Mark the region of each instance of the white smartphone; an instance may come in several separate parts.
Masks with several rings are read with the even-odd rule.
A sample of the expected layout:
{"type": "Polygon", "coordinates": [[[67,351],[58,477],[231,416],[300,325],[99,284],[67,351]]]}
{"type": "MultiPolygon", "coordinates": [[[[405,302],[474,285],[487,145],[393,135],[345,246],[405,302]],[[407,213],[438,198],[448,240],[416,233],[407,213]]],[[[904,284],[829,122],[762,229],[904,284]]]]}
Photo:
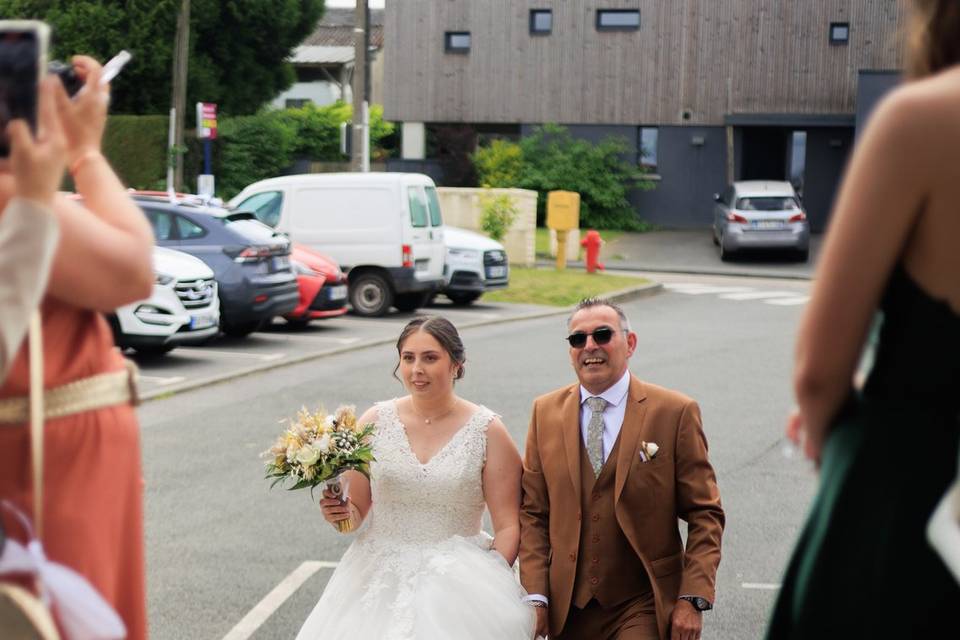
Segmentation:
{"type": "Polygon", "coordinates": [[[131,60],[132,56],[127,50],[122,50],[104,64],[102,74],[99,81],[99,85],[105,85],[112,81],[120,72],[127,63],[131,60]]]}
{"type": "Polygon", "coordinates": [[[40,21],[28,20],[0,20],[0,157],[9,156],[9,146],[5,131],[9,121],[16,119],[26,119],[32,131],[36,132],[37,116],[38,86],[47,69],[47,52],[50,31],[48,25],[40,21]]]}

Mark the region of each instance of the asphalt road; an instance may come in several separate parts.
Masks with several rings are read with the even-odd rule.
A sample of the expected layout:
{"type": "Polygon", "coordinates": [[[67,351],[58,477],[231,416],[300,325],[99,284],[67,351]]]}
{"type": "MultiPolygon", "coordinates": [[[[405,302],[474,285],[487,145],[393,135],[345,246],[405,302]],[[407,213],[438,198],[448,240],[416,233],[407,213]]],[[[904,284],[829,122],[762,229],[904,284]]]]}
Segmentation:
{"type": "MultiPolygon", "coordinates": [[[[269,491],[259,455],[280,431],[279,421],[303,405],[356,403],[361,410],[373,402],[405,393],[391,375],[396,359],[392,345],[384,344],[274,369],[149,402],[141,407],[146,487],[146,522],[150,629],[153,639],[291,639],[319,596],[350,539],[335,533],[320,517],[306,492],[269,491]]],[[[807,282],[679,276],[658,276],[667,288],[662,294],[625,304],[640,339],[630,370],[645,379],[683,391],[699,400],[728,518],[715,611],[706,614],[703,639],[747,640],[760,637],[790,548],[814,489],[815,477],[808,463],[784,453],[783,423],[791,404],[789,376],[793,338],[808,286],[807,282]]],[[[532,397],[574,380],[565,349],[563,315],[476,327],[463,331],[468,357],[466,378],[458,385],[458,392],[501,413],[519,446],[523,445],[532,397]]],[[[346,338],[364,330],[363,320],[344,318],[337,331],[346,338]]],[[[394,317],[380,329],[396,333],[404,318],[394,317]]]]}

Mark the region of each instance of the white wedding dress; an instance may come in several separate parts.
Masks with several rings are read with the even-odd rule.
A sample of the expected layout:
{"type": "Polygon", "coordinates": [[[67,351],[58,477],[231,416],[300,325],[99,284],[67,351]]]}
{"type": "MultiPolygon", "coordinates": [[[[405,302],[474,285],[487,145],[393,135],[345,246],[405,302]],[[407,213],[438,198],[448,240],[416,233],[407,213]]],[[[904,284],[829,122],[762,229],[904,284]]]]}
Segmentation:
{"type": "Polygon", "coordinates": [[[343,556],[321,598],[297,635],[297,640],[531,640],[535,618],[531,607],[522,601],[525,594],[511,569],[499,553],[491,549],[491,537],[480,529],[485,505],[481,479],[486,450],[486,428],[494,414],[482,406],[426,464],[421,464],[412,451],[394,401],[378,403],[377,429],[373,445],[376,460],[371,469],[372,507],[355,540],[343,556]]]}

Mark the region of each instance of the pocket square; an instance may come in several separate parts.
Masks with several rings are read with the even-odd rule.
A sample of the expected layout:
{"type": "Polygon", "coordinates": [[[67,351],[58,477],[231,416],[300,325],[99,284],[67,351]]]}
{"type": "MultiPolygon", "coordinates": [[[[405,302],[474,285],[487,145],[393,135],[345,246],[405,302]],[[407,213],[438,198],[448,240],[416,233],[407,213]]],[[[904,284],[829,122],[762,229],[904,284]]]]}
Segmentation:
{"type": "Polygon", "coordinates": [[[641,441],[639,456],[642,462],[646,463],[655,458],[659,450],[659,447],[656,443],[652,442],[641,441]]]}

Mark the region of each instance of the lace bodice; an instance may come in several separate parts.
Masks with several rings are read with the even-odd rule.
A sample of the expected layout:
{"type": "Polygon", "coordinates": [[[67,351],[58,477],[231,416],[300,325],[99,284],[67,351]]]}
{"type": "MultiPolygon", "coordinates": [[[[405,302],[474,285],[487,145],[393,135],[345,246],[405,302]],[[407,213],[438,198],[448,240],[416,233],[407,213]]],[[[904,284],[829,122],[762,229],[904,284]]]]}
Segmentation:
{"type": "Polygon", "coordinates": [[[409,443],[405,428],[399,418],[394,400],[378,403],[377,429],[372,446],[377,461],[371,465],[372,508],[358,540],[366,544],[403,545],[432,545],[453,536],[472,537],[481,535],[481,520],[485,505],[482,484],[482,472],[486,454],[486,428],[495,414],[482,405],[436,454],[424,464],[417,459],[409,443]]]}

